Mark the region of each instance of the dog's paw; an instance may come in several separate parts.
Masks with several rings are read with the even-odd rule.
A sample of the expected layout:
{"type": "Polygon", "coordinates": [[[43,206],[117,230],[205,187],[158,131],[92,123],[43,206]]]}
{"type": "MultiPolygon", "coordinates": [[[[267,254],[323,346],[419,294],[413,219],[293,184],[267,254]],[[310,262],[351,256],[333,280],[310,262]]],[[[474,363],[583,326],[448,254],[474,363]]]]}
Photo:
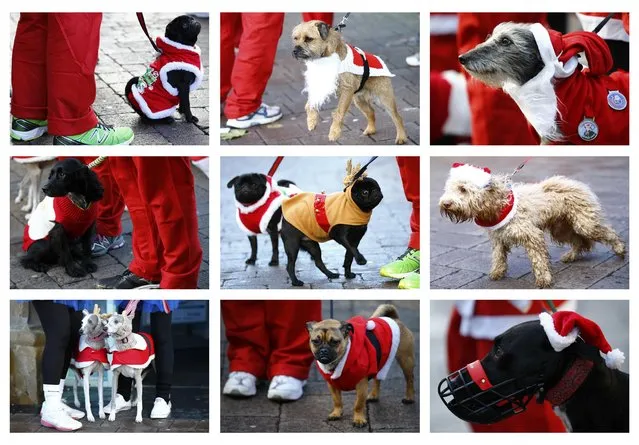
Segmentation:
{"type": "Polygon", "coordinates": [[[346,279],[352,279],[356,278],[356,274],[351,272],[346,272],[348,273],[344,273],[346,274],[344,275],[346,279]]]}
{"type": "Polygon", "coordinates": [[[97,271],[98,269],[98,265],[90,261],[85,261],[87,262],[83,262],[82,265],[87,272],[92,273],[97,271]]]}
{"type": "Polygon", "coordinates": [[[492,280],[498,280],[502,279],[505,275],[506,271],[504,270],[491,270],[489,274],[489,278],[492,280]]]}
{"type": "Polygon", "coordinates": [[[90,422],[95,422],[95,417],[91,414],[93,413],[87,413],[87,420],[90,422]]]}
{"type": "Polygon", "coordinates": [[[341,136],[342,131],[341,128],[331,126],[331,130],[330,128],[328,139],[329,137],[329,141],[334,142],[338,140],[341,136]]]}
{"type": "Polygon", "coordinates": [[[412,399],[403,398],[402,400],[402,404],[409,405],[409,404],[413,404],[416,402],[412,399]]]}
{"type": "Polygon", "coordinates": [[[250,258],[245,261],[245,264],[249,265],[253,265],[256,264],[256,259],[254,258],[250,258]]]}
{"type": "Polygon", "coordinates": [[[369,424],[368,423],[364,416],[355,416],[353,420],[353,421],[352,425],[357,428],[363,428],[367,426],[369,424]]]}
{"type": "MultiPolygon", "coordinates": [[[[27,204],[21,207],[21,211],[22,211],[26,212],[30,210],[32,206],[29,204],[27,204]]],[[[16,203],[19,202],[18,200],[16,203]]]]}
{"type": "Polygon", "coordinates": [[[577,255],[575,252],[571,251],[568,252],[561,256],[560,261],[564,263],[569,263],[573,262],[577,259],[577,255]]]}
{"type": "Polygon", "coordinates": [[[21,202],[22,200],[22,196],[18,196],[14,199],[14,203],[17,204],[21,202]]]}
{"type": "Polygon", "coordinates": [[[367,397],[367,401],[371,403],[375,403],[379,402],[379,397],[378,395],[370,394],[367,397]]]}
{"type": "Polygon", "coordinates": [[[296,279],[292,281],[292,285],[296,287],[300,287],[304,285],[304,282],[298,279],[296,279]]]}
{"type": "Polygon", "coordinates": [[[538,288],[547,288],[551,286],[552,282],[552,276],[549,271],[544,273],[540,274],[536,279],[535,283],[538,288]]]}
{"type": "Polygon", "coordinates": [[[271,259],[271,261],[267,264],[270,266],[278,266],[279,264],[279,259],[271,259]]]}
{"type": "Polygon", "coordinates": [[[190,118],[186,118],[185,120],[190,123],[198,123],[199,121],[199,120],[196,116],[192,115],[190,118]]]}
{"type": "Polygon", "coordinates": [[[24,216],[27,221],[31,218],[31,213],[26,213],[24,216]]]}
{"type": "Polygon", "coordinates": [[[314,131],[317,125],[317,121],[315,120],[307,120],[307,127],[309,131],[314,131]]]}
{"type": "Polygon", "coordinates": [[[340,277],[340,274],[338,273],[331,273],[327,274],[327,276],[329,279],[336,279],[340,277]]]}
{"type": "Polygon", "coordinates": [[[402,137],[398,136],[397,138],[396,136],[395,143],[397,145],[403,145],[407,142],[407,138],[406,137],[402,137]]]}
{"type": "Polygon", "coordinates": [[[105,413],[103,411],[99,413],[99,418],[101,419],[105,419],[106,417],[105,413]]]}
{"type": "Polygon", "coordinates": [[[87,275],[87,271],[79,264],[76,262],[72,262],[68,264],[67,264],[65,268],[66,273],[70,276],[73,277],[82,277],[87,275]]]}
{"type": "Polygon", "coordinates": [[[330,421],[334,421],[338,420],[342,418],[342,411],[338,410],[333,410],[328,416],[327,420],[330,421]]]}
{"type": "Polygon", "coordinates": [[[367,264],[367,260],[366,259],[363,255],[360,254],[355,257],[355,260],[358,265],[363,265],[367,264]]]}
{"type": "Polygon", "coordinates": [[[116,412],[112,411],[109,416],[108,419],[111,422],[115,421],[116,418],[115,413],[116,412]]]}
{"type": "Polygon", "coordinates": [[[135,422],[138,423],[142,423],[143,420],[141,415],[137,415],[135,419],[135,422]]]}

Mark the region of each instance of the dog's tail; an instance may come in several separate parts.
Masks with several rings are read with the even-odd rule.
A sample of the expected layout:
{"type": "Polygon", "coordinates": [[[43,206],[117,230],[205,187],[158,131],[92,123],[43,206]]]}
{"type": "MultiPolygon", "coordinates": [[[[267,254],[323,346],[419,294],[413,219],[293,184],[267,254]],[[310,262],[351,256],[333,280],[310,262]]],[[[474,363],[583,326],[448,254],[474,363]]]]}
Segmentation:
{"type": "Polygon", "coordinates": [[[380,317],[388,317],[394,320],[399,320],[399,315],[397,309],[394,305],[390,304],[380,304],[371,316],[371,318],[380,317]]]}

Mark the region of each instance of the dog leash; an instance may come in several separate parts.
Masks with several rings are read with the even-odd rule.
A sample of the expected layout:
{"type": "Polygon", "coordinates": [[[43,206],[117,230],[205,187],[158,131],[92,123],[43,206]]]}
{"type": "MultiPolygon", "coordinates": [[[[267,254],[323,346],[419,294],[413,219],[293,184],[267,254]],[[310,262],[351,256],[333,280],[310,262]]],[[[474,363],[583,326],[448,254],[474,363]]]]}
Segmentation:
{"type": "Polygon", "coordinates": [[[348,20],[351,13],[349,12],[345,14],[345,15],[334,29],[339,32],[342,32],[342,29],[346,27],[346,23],[348,20]]]}
{"type": "Polygon", "coordinates": [[[609,13],[592,31],[593,33],[598,34],[601,30],[613,17],[616,13],[609,13]]]}
{"type": "Polygon", "coordinates": [[[375,161],[378,157],[379,156],[374,156],[369,159],[369,160],[364,166],[360,168],[360,169],[353,177],[351,181],[347,187],[355,183],[363,174],[371,163],[375,161]]]}
{"type": "Polygon", "coordinates": [[[163,52],[161,51],[153,40],[147,28],[143,13],[139,12],[140,13],[136,13],[137,18],[140,25],[140,26],[147,37],[152,46],[156,52],[161,53],[163,52]]]}
{"type": "Polygon", "coordinates": [[[126,306],[122,313],[123,315],[127,315],[127,316],[132,313],[135,314],[137,307],[138,304],[140,300],[129,300],[129,301],[126,306]]]}
{"type": "Polygon", "coordinates": [[[267,176],[272,177],[275,173],[279,167],[284,157],[285,156],[277,156],[275,160],[268,172],[267,175],[267,176]]]}
{"type": "Polygon", "coordinates": [[[333,300],[329,300],[329,304],[330,304],[329,308],[330,312],[330,319],[333,319],[334,315],[334,302],[333,300]]]}
{"type": "Polygon", "coordinates": [[[103,163],[108,157],[106,156],[100,156],[87,165],[87,168],[92,169],[103,163]]]}
{"type": "Polygon", "coordinates": [[[546,300],[546,302],[548,305],[551,311],[551,313],[555,313],[557,312],[557,308],[553,301],[551,300],[546,300]]]}

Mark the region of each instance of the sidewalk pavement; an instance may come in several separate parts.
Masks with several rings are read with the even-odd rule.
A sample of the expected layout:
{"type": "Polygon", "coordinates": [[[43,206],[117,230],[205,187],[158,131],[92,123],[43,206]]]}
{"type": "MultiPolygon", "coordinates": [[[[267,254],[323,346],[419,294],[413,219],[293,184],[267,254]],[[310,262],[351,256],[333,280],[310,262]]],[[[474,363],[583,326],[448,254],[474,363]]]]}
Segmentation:
{"type": "MultiPolygon", "coordinates": [[[[24,289],[94,289],[98,279],[106,278],[123,272],[133,258],[131,237],[133,228],[128,212],[124,212],[122,216],[122,223],[125,246],[119,249],[110,251],[106,255],[93,259],[98,266],[98,271],[85,277],[76,278],[69,276],[61,266],[52,267],[45,273],[36,272],[32,270],[24,269],[19,262],[19,257],[23,255],[22,246],[24,228],[27,222],[24,217],[25,212],[19,209],[26,203],[26,197],[23,202],[16,204],[14,200],[17,194],[19,184],[23,177],[25,172],[24,166],[11,161],[10,180],[10,281],[11,288],[24,289]]],[[[194,176],[200,240],[203,251],[203,259],[199,274],[198,289],[209,289],[209,180],[197,167],[191,167],[194,176]]],[[[47,177],[49,171],[44,171],[43,178],[47,177]]]]}
{"type": "MultiPolygon", "coordinates": [[[[431,235],[430,281],[432,289],[469,288],[514,289],[535,287],[530,262],[523,248],[514,248],[508,258],[508,271],[506,277],[498,281],[492,281],[488,277],[491,261],[491,246],[486,232],[472,222],[455,224],[440,215],[438,204],[452,162],[464,162],[489,168],[494,172],[511,173],[524,159],[512,157],[488,158],[455,158],[431,157],[431,235]]],[[[537,182],[554,175],[563,175],[586,183],[598,197],[608,221],[628,246],[629,232],[629,166],[627,157],[533,157],[513,179],[517,182],[537,182]]],[[[604,245],[597,243],[592,251],[571,264],[564,264],[558,259],[570,248],[553,244],[547,236],[555,288],[582,289],[629,289],[629,257],[620,259],[604,245]]]]}
{"type": "MultiPolygon", "coordinates": [[[[305,282],[304,288],[321,289],[396,288],[398,282],[379,276],[380,267],[401,255],[406,250],[410,231],[409,222],[411,206],[405,197],[395,157],[379,157],[368,169],[368,174],[379,182],[384,198],[374,211],[367,232],[361,242],[359,249],[369,262],[364,267],[353,263],[353,272],[358,276],[350,280],[345,279],[343,265],[345,249],[332,240],[321,245],[322,257],[329,270],[336,271],[342,275],[338,279],[330,280],[318,270],[308,254],[300,253],[297,260],[296,267],[299,279],[305,282]]],[[[221,191],[220,238],[221,258],[221,288],[226,289],[280,289],[292,288],[286,269],[286,257],[283,245],[280,240],[280,266],[268,267],[272,251],[269,236],[258,236],[258,257],[256,265],[246,265],[245,260],[250,256],[250,246],[246,234],[237,226],[233,189],[227,189],[227,182],[237,175],[250,172],[267,172],[275,158],[257,157],[222,157],[220,183],[221,191]]],[[[330,193],[341,190],[347,158],[325,157],[285,157],[276,174],[276,179],[288,179],[293,181],[303,190],[330,193]]],[[[354,158],[353,162],[365,163],[368,158],[354,158]]]]}
{"type": "MultiPolygon", "coordinates": [[[[296,402],[284,403],[277,403],[267,399],[268,382],[259,382],[257,396],[247,399],[234,399],[221,395],[221,432],[419,432],[419,417],[421,400],[420,383],[420,344],[419,301],[404,301],[391,301],[397,308],[402,321],[414,333],[416,357],[415,378],[416,404],[406,405],[400,403],[404,395],[405,383],[400,367],[394,363],[386,380],[381,383],[381,399],[376,403],[367,403],[367,417],[370,424],[365,428],[360,429],[352,427],[352,416],[355,397],[355,392],[343,393],[344,414],[342,419],[328,422],[326,419],[332,407],[331,397],[325,382],[313,364],[303,397],[296,402]]],[[[344,320],[357,315],[369,317],[382,301],[348,300],[334,301],[334,318],[344,320]]],[[[226,355],[227,343],[223,323],[221,321],[221,377],[220,394],[228,375],[229,364],[226,355]]],[[[329,301],[323,301],[323,318],[329,318],[329,301]]]]}
{"type": "MultiPolygon", "coordinates": [[[[209,141],[209,23],[208,19],[197,18],[202,26],[197,45],[201,48],[202,62],[204,66],[204,79],[200,87],[190,95],[190,103],[193,113],[200,121],[196,124],[187,123],[179,119],[170,124],[154,124],[142,122],[140,117],[132,109],[124,96],[125,84],[133,77],[142,75],[157,55],[139,25],[135,13],[104,13],[101,28],[99,59],[95,74],[97,93],[93,108],[99,119],[106,124],[116,126],[127,126],[132,128],[135,134],[134,145],[207,145],[209,141]]],[[[167,24],[181,13],[144,13],[145,20],[151,36],[162,35],[167,24]]],[[[17,145],[52,145],[53,136],[46,135],[29,143],[11,141],[17,145]]],[[[10,16],[10,50],[13,45],[19,14],[14,12],[10,16]]]]}
{"type": "MultiPolygon", "coordinates": [[[[352,13],[343,31],[344,39],[367,52],[380,56],[395,76],[392,81],[399,112],[403,118],[408,138],[408,144],[419,144],[420,112],[420,67],[409,67],[405,61],[407,57],[419,52],[419,14],[405,13],[352,13]]],[[[282,107],[283,116],[279,121],[265,126],[251,128],[246,136],[221,143],[243,145],[329,145],[328,135],[332,111],[338,102],[334,99],[324,106],[321,112],[321,121],[312,134],[307,130],[305,109],[306,97],[302,92],[304,88],[304,65],[291,56],[293,47],[291,37],[291,30],[302,21],[300,13],[287,13],[278,46],[274,69],[263,96],[263,103],[282,107]]],[[[362,135],[366,122],[365,116],[352,104],[345,118],[343,132],[337,144],[346,145],[378,144],[385,145],[394,144],[395,128],[388,114],[379,106],[375,106],[377,129],[376,135],[366,136],[362,135]]],[[[337,24],[346,13],[335,12],[333,25],[337,24]]],[[[222,117],[221,125],[225,125],[226,120],[222,117]]]]}
{"type": "MultiPolygon", "coordinates": [[[[449,374],[446,362],[446,337],[450,315],[454,301],[432,300],[430,306],[430,432],[471,432],[467,424],[453,415],[442,402],[437,392],[438,383],[449,374]]],[[[621,371],[628,373],[630,368],[629,327],[629,301],[613,300],[582,300],[577,302],[577,311],[582,315],[595,321],[601,328],[610,344],[624,352],[627,357],[621,371]]]]}

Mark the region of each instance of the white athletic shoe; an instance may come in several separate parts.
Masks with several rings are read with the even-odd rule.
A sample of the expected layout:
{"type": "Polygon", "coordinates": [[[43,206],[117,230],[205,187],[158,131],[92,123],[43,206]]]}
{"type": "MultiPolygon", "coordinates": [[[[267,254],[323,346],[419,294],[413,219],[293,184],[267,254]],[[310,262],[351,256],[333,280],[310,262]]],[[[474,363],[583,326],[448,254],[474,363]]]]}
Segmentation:
{"type": "Polygon", "coordinates": [[[270,400],[281,401],[294,401],[300,399],[303,394],[303,389],[307,382],[292,377],[281,375],[274,376],[269,387],[267,396],[270,400]]]}
{"type": "Polygon", "coordinates": [[[417,53],[415,55],[409,56],[405,59],[407,64],[410,66],[415,67],[421,66],[420,65],[420,55],[421,54],[417,53]]]}
{"type": "MultiPolygon", "coordinates": [[[[122,395],[116,393],[115,406],[115,412],[117,413],[123,411],[129,410],[133,407],[131,401],[126,401],[122,395]]],[[[104,410],[105,414],[111,414],[111,402],[110,402],[104,406],[104,410]]]]}
{"type": "Polygon", "coordinates": [[[256,395],[256,377],[250,373],[237,371],[239,372],[230,372],[228,379],[223,388],[223,394],[226,395],[236,397],[250,397],[256,395]]]}
{"type": "MultiPolygon", "coordinates": [[[[85,412],[78,410],[68,406],[64,401],[61,401],[60,403],[63,410],[64,411],[72,418],[76,420],[82,419],[85,415],[85,412]]],[[[42,407],[40,413],[41,416],[46,407],[46,401],[44,401],[42,405],[42,407]]]]}
{"type": "Polygon", "coordinates": [[[156,397],[153,408],[150,415],[150,419],[164,419],[168,417],[171,411],[172,406],[171,402],[167,403],[164,399],[160,397],[156,397]]]}
{"type": "Polygon", "coordinates": [[[269,106],[263,103],[262,103],[258,109],[254,112],[245,116],[233,119],[227,119],[226,126],[234,128],[245,129],[253,126],[269,124],[278,120],[282,117],[282,113],[280,107],[276,106],[269,106]]]}

